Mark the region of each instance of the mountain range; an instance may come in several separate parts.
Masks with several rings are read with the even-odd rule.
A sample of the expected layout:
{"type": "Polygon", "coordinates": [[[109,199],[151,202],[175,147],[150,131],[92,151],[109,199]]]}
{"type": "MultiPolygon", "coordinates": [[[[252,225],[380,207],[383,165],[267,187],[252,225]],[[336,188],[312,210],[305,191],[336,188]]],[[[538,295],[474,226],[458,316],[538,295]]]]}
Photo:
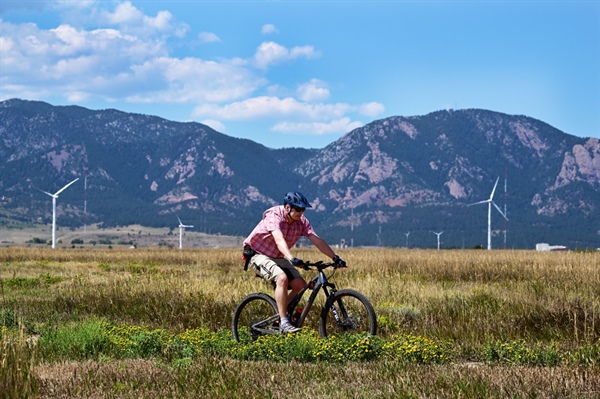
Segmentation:
{"type": "Polygon", "coordinates": [[[43,102],[12,99],[0,102],[0,229],[27,223],[52,223],[51,199],[41,191],[53,193],[75,178],[81,179],[61,193],[57,203],[58,225],[73,229],[92,222],[108,227],[140,224],[155,227],[177,227],[177,218],[201,231],[219,234],[247,235],[267,207],[280,203],[286,191],[301,190],[314,205],[306,214],[318,233],[331,243],[358,246],[399,246],[435,248],[440,231],[441,248],[486,247],[488,226],[488,204],[473,204],[488,199],[497,181],[493,201],[508,218],[507,222],[495,206],[491,208],[492,248],[533,248],[539,241],[574,248],[595,248],[600,246],[600,139],[572,136],[534,118],[479,109],[443,110],[420,116],[393,116],[366,124],[321,149],[292,148],[273,149],[246,139],[232,138],[197,122],[174,122],[155,116],[128,113],[113,109],[93,110],[77,106],[56,106],[43,102]]]}

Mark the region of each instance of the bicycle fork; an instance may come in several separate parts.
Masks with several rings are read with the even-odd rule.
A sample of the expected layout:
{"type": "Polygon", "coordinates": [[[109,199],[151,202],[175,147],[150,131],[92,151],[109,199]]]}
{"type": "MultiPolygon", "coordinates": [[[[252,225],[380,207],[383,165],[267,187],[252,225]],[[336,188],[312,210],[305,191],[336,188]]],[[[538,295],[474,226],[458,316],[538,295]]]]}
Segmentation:
{"type": "MultiPolygon", "coordinates": [[[[320,281],[318,282],[319,288],[322,288],[326,297],[326,303],[332,298],[334,297],[337,291],[335,284],[329,283],[325,275],[323,274],[318,276],[320,281]]],[[[347,312],[341,300],[338,300],[337,302],[339,306],[339,312],[335,305],[333,301],[329,309],[330,309],[332,313],[335,320],[336,324],[340,325],[344,324],[347,317],[347,312]],[[344,317],[344,319],[341,318],[344,317]]]]}
{"type": "MultiPolygon", "coordinates": [[[[332,298],[334,297],[337,291],[335,284],[329,283],[325,275],[323,274],[318,276],[319,278],[319,282],[320,288],[322,288],[325,294],[326,298],[326,303],[332,298]],[[330,290],[327,290],[329,286],[330,290]]],[[[342,324],[342,318],[341,318],[337,308],[335,306],[335,302],[332,302],[330,309],[332,313],[337,324],[340,325],[342,324]]],[[[341,300],[338,300],[340,312],[341,310],[342,315],[346,315],[346,311],[341,300]]]]}

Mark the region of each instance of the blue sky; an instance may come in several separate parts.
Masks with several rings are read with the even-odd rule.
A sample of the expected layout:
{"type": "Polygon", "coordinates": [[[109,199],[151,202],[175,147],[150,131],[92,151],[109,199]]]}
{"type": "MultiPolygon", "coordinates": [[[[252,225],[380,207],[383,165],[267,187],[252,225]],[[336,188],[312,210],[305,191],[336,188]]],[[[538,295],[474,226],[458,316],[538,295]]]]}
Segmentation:
{"type": "Polygon", "coordinates": [[[92,109],[116,108],[124,111],[155,115],[174,121],[198,121],[230,136],[247,138],[272,148],[291,147],[322,148],[355,128],[384,117],[424,115],[442,109],[477,108],[536,118],[577,137],[600,137],[600,1],[590,1],[326,1],[187,1],[4,0],[0,1],[0,100],[19,98],[45,101],[57,105],[77,104],[92,109]]]}

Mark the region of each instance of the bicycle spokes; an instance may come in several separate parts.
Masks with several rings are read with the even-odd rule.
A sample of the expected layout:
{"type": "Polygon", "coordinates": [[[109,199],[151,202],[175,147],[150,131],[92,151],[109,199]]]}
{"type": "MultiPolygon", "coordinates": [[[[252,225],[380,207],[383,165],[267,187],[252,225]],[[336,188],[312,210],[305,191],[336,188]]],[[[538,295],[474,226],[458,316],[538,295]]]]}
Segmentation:
{"type": "Polygon", "coordinates": [[[253,320],[249,327],[250,329],[250,334],[254,337],[263,334],[272,334],[279,331],[279,315],[274,315],[266,319],[257,319],[253,320]]]}
{"type": "Polygon", "coordinates": [[[328,301],[321,315],[320,331],[321,335],[326,336],[330,334],[357,333],[368,333],[374,335],[376,332],[376,320],[374,310],[369,302],[363,295],[353,290],[346,289],[336,292],[328,301]]]}
{"type": "Polygon", "coordinates": [[[232,331],[234,339],[239,342],[254,341],[261,335],[266,334],[271,334],[279,330],[279,319],[275,300],[267,294],[261,293],[255,293],[249,295],[241,301],[235,309],[232,321],[232,331]]]}
{"type": "Polygon", "coordinates": [[[358,312],[348,311],[344,305],[344,301],[340,299],[335,304],[331,306],[331,310],[337,325],[345,331],[350,330],[355,330],[359,328],[360,322],[360,316],[358,312]]]}

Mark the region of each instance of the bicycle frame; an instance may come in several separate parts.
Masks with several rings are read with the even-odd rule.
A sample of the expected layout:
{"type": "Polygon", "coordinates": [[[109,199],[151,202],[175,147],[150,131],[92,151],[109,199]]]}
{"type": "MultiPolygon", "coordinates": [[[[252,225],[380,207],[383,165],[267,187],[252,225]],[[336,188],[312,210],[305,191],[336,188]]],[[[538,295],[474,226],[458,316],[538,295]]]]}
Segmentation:
{"type": "MultiPolygon", "coordinates": [[[[317,268],[318,274],[309,281],[290,301],[287,308],[287,312],[290,317],[293,313],[307,290],[311,290],[313,291],[310,295],[302,311],[296,324],[296,326],[301,327],[305,320],[320,290],[323,290],[326,297],[326,300],[337,291],[335,284],[329,282],[328,279],[323,270],[333,264],[324,264],[321,262],[314,263],[306,262],[305,270],[309,270],[311,265],[317,268]]],[[[335,317],[339,322],[339,317],[336,310],[332,309],[335,317]]]]}

